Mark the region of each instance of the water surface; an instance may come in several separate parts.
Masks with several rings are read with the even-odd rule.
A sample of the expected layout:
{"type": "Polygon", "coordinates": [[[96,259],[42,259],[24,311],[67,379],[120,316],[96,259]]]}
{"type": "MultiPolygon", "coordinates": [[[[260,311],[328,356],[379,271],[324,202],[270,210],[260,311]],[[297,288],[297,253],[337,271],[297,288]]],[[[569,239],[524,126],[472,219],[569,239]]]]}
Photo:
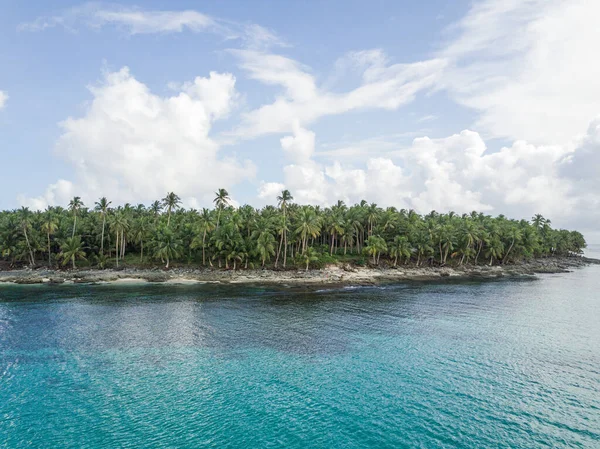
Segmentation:
{"type": "Polygon", "coordinates": [[[429,448],[600,447],[600,267],[594,266],[564,274],[542,276],[540,280],[399,285],[380,288],[337,289],[317,291],[242,287],[136,285],[114,286],[0,286],[0,447],[187,447],[386,448],[418,447],[429,448]]]}

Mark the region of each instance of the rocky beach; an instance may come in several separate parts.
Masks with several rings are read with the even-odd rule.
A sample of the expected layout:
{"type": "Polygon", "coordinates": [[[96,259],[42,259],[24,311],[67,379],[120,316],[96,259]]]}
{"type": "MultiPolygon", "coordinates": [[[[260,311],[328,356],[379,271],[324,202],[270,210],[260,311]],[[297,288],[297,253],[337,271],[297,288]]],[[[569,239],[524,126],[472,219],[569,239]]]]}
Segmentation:
{"type": "Polygon", "coordinates": [[[547,257],[520,263],[491,266],[483,265],[441,266],[423,266],[405,265],[381,267],[360,267],[347,264],[333,264],[321,269],[307,270],[240,269],[236,270],[186,268],[181,267],[168,270],[154,269],[125,268],[118,270],[106,270],[90,269],[68,270],[27,269],[0,271],[0,284],[80,284],[146,282],[179,284],[188,283],[254,284],[307,285],[324,285],[328,284],[351,285],[372,285],[408,281],[475,280],[496,279],[506,277],[529,277],[544,273],[563,273],[592,264],[600,264],[600,260],[583,257],[547,257]]]}

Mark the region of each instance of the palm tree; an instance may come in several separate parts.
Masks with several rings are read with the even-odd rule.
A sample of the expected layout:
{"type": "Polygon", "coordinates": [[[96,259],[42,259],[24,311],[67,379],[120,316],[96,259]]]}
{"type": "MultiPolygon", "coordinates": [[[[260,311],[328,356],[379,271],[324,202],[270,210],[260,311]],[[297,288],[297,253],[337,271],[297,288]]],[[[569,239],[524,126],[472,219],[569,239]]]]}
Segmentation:
{"type": "Polygon", "coordinates": [[[180,256],[182,249],[182,241],[176,237],[173,231],[169,228],[164,228],[158,230],[154,244],[154,253],[155,257],[166,260],[166,264],[165,268],[169,269],[170,261],[180,256]]]}
{"type": "Polygon", "coordinates": [[[115,248],[116,266],[119,267],[119,255],[122,250],[122,245],[124,238],[125,230],[129,228],[129,224],[123,210],[119,208],[111,217],[109,224],[110,228],[115,234],[115,248]],[[121,249],[119,244],[121,241],[121,249]]]}
{"type": "Polygon", "coordinates": [[[52,266],[51,259],[52,254],[51,247],[51,236],[57,231],[58,227],[58,220],[52,212],[52,210],[48,208],[44,214],[42,223],[41,228],[42,232],[46,233],[47,238],[48,254],[48,266],[50,267],[52,266]]]}
{"type": "Polygon", "coordinates": [[[284,253],[283,260],[283,267],[286,268],[287,252],[287,216],[286,218],[287,205],[293,200],[293,196],[291,194],[289,190],[285,189],[280,193],[282,194],[277,197],[278,205],[281,209],[283,216],[283,220],[282,233],[278,251],[275,263],[275,266],[277,266],[280,252],[282,244],[284,253]]]}
{"type": "Polygon", "coordinates": [[[108,211],[108,209],[111,203],[106,197],[101,197],[95,204],[95,210],[101,214],[102,218],[101,244],[100,254],[104,254],[103,247],[104,249],[104,238],[105,230],[106,218],[108,211]]]}
{"type": "Polygon", "coordinates": [[[391,256],[394,257],[394,266],[396,266],[399,259],[401,260],[402,257],[406,257],[407,263],[412,253],[413,249],[406,236],[396,236],[389,250],[391,256]]]}
{"type": "Polygon", "coordinates": [[[305,206],[299,212],[298,220],[299,224],[296,231],[302,240],[302,254],[304,254],[306,250],[308,238],[309,236],[314,238],[320,235],[320,221],[315,212],[312,208],[305,206]]]}
{"type": "Polygon", "coordinates": [[[167,222],[167,226],[170,226],[170,222],[171,214],[173,210],[178,208],[181,202],[181,200],[179,196],[172,192],[169,192],[162,201],[163,207],[167,210],[168,218],[167,222]]]}
{"type": "Polygon", "coordinates": [[[149,209],[152,214],[154,217],[155,221],[157,220],[163,207],[162,203],[160,201],[156,200],[150,205],[149,209]]]}
{"type": "Polygon", "coordinates": [[[531,221],[532,221],[532,224],[539,230],[541,229],[546,222],[547,220],[540,214],[535,214],[531,221]]]}
{"type": "Polygon", "coordinates": [[[262,264],[263,268],[265,266],[265,262],[269,260],[271,256],[275,254],[275,239],[273,235],[268,230],[260,233],[260,234],[256,242],[256,249],[261,259],[262,264]]]}
{"type": "Polygon", "coordinates": [[[502,257],[502,253],[504,248],[504,245],[498,237],[494,236],[489,239],[486,243],[486,250],[485,255],[490,258],[489,266],[492,266],[494,258],[498,260],[502,257]]]}
{"type": "Polygon", "coordinates": [[[229,203],[230,199],[229,194],[226,189],[221,188],[215,193],[216,197],[213,201],[216,206],[218,211],[216,228],[219,228],[221,212],[229,203]]]}
{"type": "Polygon", "coordinates": [[[69,203],[68,207],[71,212],[73,216],[74,221],[73,224],[72,237],[76,236],[75,235],[77,220],[77,216],[79,212],[80,209],[84,207],[84,205],[79,196],[75,196],[69,203]]]}
{"type": "Polygon", "coordinates": [[[68,238],[62,243],[61,247],[61,251],[58,256],[63,260],[62,264],[65,265],[70,261],[72,262],[72,268],[75,269],[76,267],[75,261],[81,259],[85,260],[85,252],[82,247],[81,236],[73,236],[75,237],[68,238]]]}
{"type": "Polygon", "coordinates": [[[372,236],[367,239],[366,244],[365,250],[373,259],[373,264],[378,265],[381,254],[387,251],[387,245],[385,241],[382,237],[378,236],[372,236]]]}
{"type": "Polygon", "coordinates": [[[367,212],[368,228],[368,235],[371,236],[373,232],[373,228],[376,223],[378,222],[380,214],[380,210],[377,205],[378,204],[372,203],[368,208],[367,212]]]}
{"type": "Polygon", "coordinates": [[[30,264],[31,266],[35,265],[34,257],[33,254],[29,238],[27,231],[31,229],[31,221],[32,219],[30,210],[26,207],[22,207],[19,211],[19,219],[22,231],[24,235],[30,258],[30,264]]]}
{"type": "Polygon", "coordinates": [[[447,260],[448,253],[454,248],[454,241],[455,237],[454,228],[449,224],[438,227],[436,234],[437,239],[440,253],[440,264],[445,264],[447,260]]]}
{"type": "Polygon", "coordinates": [[[330,219],[327,230],[331,236],[330,255],[333,255],[334,246],[336,242],[336,235],[343,235],[345,229],[345,225],[342,218],[339,214],[335,213],[330,217],[330,219]]]}
{"type": "MultiPolygon", "coordinates": [[[[202,255],[203,265],[206,265],[205,249],[206,247],[206,239],[207,233],[212,231],[215,227],[210,212],[207,208],[203,208],[202,212],[200,213],[198,226],[198,230],[202,235],[201,243],[202,251],[202,255]]],[[[192,243],[193,249],[198,247],[200,242],[195,239],[192,243]]]]}
{"type": "Polygon", "coordinates": [[[135,242],[140,244],[140,263],[143,263],[144,247],[144,242],[147,240],[150,229],[150,225],[144,216],[138,220],[134,223],[132,236],[135,242]]]}
{"type": "Polygon", "coordinates": [[[522,237],[521,231],[518,227],[514,226],[512,226],[508,231],[505,236],[511,240],[511,242],[508,249],[504,255],[504,257],[502,260],[502,264],[504,264],[507,260],[509,255],[515,244],[515,242],[519,243],[522,237]]]}
{"type": "Polygon", "coordinates": [[[301,258],[305,264],[305,271],[308,271],[310,262],[314,262],[318,260],[317,253],[315,249],[311,247],[308,247],[306,251],[301,255],[301,258]]]}

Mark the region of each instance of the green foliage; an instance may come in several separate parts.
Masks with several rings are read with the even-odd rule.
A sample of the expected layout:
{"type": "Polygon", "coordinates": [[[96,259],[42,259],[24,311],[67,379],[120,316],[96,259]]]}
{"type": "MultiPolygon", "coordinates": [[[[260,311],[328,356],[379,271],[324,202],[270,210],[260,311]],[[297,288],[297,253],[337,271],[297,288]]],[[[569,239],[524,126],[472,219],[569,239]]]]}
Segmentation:
{"type": "Polygon", "coordinates": [[[14,266],[31,265],[63,266],[90,263],[100,268],[112,266],[156,266],[161,263],[168,269],[172,263],[209,266],[232,269],[268,266],[286,266],[286,262],[295,262],[298,268],[322,267],[339,261],[356,265],[405,264],[428,265],[495,264],[514,263],[535,257],[580,255],[587,244],[580,232],[553,229],[549,220],[538,214],[530,220],[510,220],[503,216],[493,217],[475,212],[460,216],[454,213],[442,214],[434,211],[423,216],[412,210],[384,209],[366,202],[348,206],[341,201],[329,208],[295,204],[289,190],[277,196],[277,207],[269,205],[259,210],[247,205],[237,208],[231,207],[228,191],[220,188],[214,196],[215,209],[187,210],[180,207],[181,199],[173,191],[149,206],[127,204],[115,207],[105,198],[99,199],[90,211],[77,196],[66,207],[52,207],[41,213],[27,209],[0,212],[0,258],[14,266]]]}

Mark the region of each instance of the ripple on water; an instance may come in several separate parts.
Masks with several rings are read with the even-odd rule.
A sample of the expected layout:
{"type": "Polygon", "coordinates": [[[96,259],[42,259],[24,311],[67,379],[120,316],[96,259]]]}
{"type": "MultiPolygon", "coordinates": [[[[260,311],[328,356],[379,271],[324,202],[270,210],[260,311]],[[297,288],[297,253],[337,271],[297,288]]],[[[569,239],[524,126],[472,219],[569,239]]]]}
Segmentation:
{"type": "Polygon", "coordinates": [[[535,282],[450,283],[326,289],[319,291],[218,286],[76,286],[43,288],[3,287],[0,299],[0,440],[8,447],[322,447],[469,447],[600,447],[600,302],[596,296],[599,267],[589,267],[572,274],[547,277],[535,282]]]}

